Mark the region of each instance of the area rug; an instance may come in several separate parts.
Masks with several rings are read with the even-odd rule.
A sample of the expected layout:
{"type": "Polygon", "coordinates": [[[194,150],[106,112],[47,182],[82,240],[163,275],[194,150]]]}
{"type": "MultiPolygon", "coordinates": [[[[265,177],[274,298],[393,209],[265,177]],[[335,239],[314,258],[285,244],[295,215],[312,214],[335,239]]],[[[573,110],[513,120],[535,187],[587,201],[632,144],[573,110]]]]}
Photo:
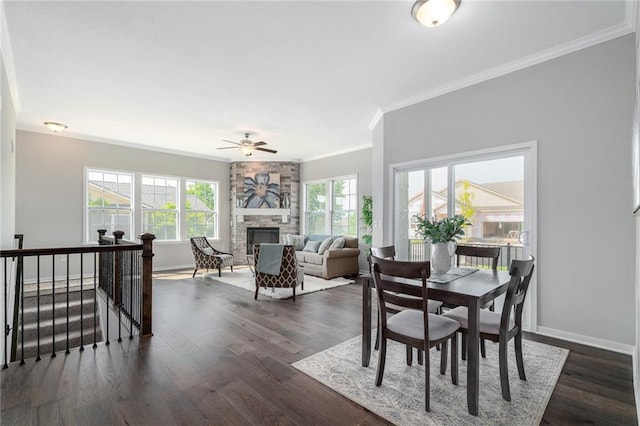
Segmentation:
{"type": "MultiPolygon", "coordinates": [[[[236,269],[232,272],[227,270],[222,272],[222,276],[218,278],[217,272],[213,275],[207,275],[207,278],[211,278],[231,285],[255,292],[255,281],[251,271],[247,268],[236,269]]],[[[296,288],[296,296],[307,294],[354,283],[354,280],[339,277],[329,280],[325,280],[321,278],[309,275],[304,275],[304,291],[299,287],[296,288]]],[[[260,288],[259,295],[270,297],[276,299],[286,299],[292,297],[293,293],[292,288],[282,288],[270,289],[260,288]]]]}
{"type": "Polygon", "coordinates": [[[569,350],[525,340],[522,344],[527,381],[521,381],[518,376],[512,341],[509,346],[509,370],[511,402],[505,401],[501,395],[498,361],[498,345],[487,341],[487,359],[480,359],[480,400],[478,416],[468,415],[466,397],[466,361],[459,360],[459,385],[451,384],[450,364],[446,375],[439,375],[440,352],[431,349],[431,412],[424,411],[424,367],[418,365],[414,357],[413,367],[406,366],[405,346],[392,341],[388,343],[384,376],[381,388],[375,386],[375,380],[378,351],[373,350],[369,367],[361,367],[361,338],[357,337],[297,362],[293,366],[332,389],[396,425],[539,425],[564,364],[569,350]]]}

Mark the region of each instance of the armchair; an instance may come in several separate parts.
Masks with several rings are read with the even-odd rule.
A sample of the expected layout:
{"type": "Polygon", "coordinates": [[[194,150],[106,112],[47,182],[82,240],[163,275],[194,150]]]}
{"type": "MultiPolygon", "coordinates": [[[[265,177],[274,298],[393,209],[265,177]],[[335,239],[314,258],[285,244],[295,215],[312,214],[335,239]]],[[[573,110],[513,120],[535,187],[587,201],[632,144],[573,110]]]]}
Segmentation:
{"type": "Polygon", "coordinates": [[[221,269],[224,267],[230,267],[233,273],[233,256],[234,255],[217,250],[210,245],[206,237],[194,237],[190,239],[192,252],[194,260],[194,271],[192,277],[195,277],[196,272],[200,269],[204,268],[208,272],[209,269],[218,269],[219,277],[221,276],[221,269]]]}
{"type": "Polygon", "coordinates": [[[296,290],[297,285],[301,285],[304,291],[304,277],[303,268],[298,265],[295,253],[295,247],[286,244],[283,248],[280,270],[278,275],[272,275],[257,271],[260,253],[260,245],[256,244],[254,247],[254,259],[255,281],[256,286],[254,299],[257,299],[259,288],[261,287],[274,289],[276,287],[293,289],[293,299],[295,302],[296,290]]]}

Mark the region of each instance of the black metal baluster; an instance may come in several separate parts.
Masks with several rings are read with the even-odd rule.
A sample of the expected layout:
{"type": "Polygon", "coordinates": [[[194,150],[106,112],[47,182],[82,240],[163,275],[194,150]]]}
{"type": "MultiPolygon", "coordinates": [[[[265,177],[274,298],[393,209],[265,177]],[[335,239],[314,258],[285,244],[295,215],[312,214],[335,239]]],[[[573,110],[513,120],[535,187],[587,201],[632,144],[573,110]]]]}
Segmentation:
{"type": "Polygon", "coordinates": [[[97,348],[97,320],[96,316],[97,312],[97,259],[97,253],[94,252],[94,281],[93,279],[94,284],[93,288],[94,292],[94,309],[93,313],[94,325],[94,340],[93,349],[97,348]]]}
{"type": "Polygon", "coordinates": [[[84,334],[83,325],[84,327],[83,310],[84,305],[83,296],[84,292],[83,291],[83,280],[84,276],[83,267],[83,262],[84,258],[83,254],[80,254],[80,335],[80,346],[79,351],[84,351],[84,334]]]}
{"type": "MultiPolygon", "coordinates": [[[[118,337],[117,341],[122,342],[121,334],[122,318],[121,320],[122,306],[123,289],[124,283],[124,273],[121,272],[122,276],[120,280],[119,292],[118,297],[118,337]]],[[[123,271],[126,267],[123,262],[124,258],[124,252],[118,255],[121,259],[120,266],[121,264],[121,271],[123,271]]]]}
{"type": "Polygon", "coordinates": [[[65,354],[70,354],[69,343],[69,324],[70,320],[69,313],[69,293],[70,289],[69,283],[69,254],[66,254],[66,349],[65,354]]]}
{"type": "MultiPolygon", "coordinates": [[[[24,274],[22,270],[21,272],[20,282],[21,292],[21,349],[21,360],[20,365],[25,365],[24,354],[24,274]]],[[[21,256],[20,261],[20,267],[22,268],[24,260],[21,256]]]]}
{"type": "Polygon", "coordinates": [[[36,361],[41,361],[40,352],[40,257],[38,254],[37,259],[37,299],[36,297],[37,303],[37,354],[36,361]]]}
{"type": "Polygon", "coordinates": [[[4,258],[4,326],[5,330],[4,337],[4,362],[3,369],[8,368],[8,357],[7,353],[8,343],[8,336],[10,331],[8,323],[7,313],[8,305],[8,295],[7,291],[8,287],[7,276],[7,258],[4,258]]]}
{"type": "Polygon", "coordinates": [[[56,357],[55,346],[55,317],[56,313],[55,304],[55,285],[56,281],[55,280],[55,255],[52,255],[52,352],[51,357],[54,358],[56,357]]]}
{"type": "Polygon", "coordinates": [[[134,266],[137,272],[137,264],[136,260],[135,251],[131,251],[131,268],[130,270],[131,282],[129,294],[129,310],[130,318],[129,316],[130,322],[130,334],[129,339],[132,340],[133,338],[133,318],[134,316],[133,305],[134,277],[134,266]]]}
{"type": "MultiPolygon", "coordinates": [[[[115,272],[115,257],[111,257],[109,266],[110,276],[106,284],[108,287],[107,291],[106,310],[106,318],[104,322],[106,323],[106,336],[105,345],[110,345],[109,334],[110,313],[109,300],[113,300],[112,288],[115,277],[114,270],[115,272]]],[[[111,252],[111,255],[114,256],[116,252],[111,252]]]]}

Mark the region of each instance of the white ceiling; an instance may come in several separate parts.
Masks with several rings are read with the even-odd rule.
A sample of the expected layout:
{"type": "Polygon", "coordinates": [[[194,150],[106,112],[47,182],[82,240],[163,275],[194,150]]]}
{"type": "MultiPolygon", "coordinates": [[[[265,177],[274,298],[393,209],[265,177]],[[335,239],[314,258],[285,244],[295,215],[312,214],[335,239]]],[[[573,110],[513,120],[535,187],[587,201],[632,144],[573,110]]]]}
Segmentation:
{"type": "Polygon", "coordinates": [[[18,128],[46,132],[43,121],[61,121],[70,127],[64,134],[89,139],[233,161],[244,159],[239,150],[216,150],[227,145],[220,139],[241,140],[245,131],[252,132],[251,140],[265,140],[278,154],[257,153],[254,160],[307,160],[371,145],[370,124],[381,111],[385,112],[633,31],[631,5],[623,1],[465,1],[447,23],[437,28],[424,28],[410,17],[412,1],[320,1],[117,2],[111,1],[64,2],[4,1],[4,6],[13,55],[19,104],[18,128]]]}

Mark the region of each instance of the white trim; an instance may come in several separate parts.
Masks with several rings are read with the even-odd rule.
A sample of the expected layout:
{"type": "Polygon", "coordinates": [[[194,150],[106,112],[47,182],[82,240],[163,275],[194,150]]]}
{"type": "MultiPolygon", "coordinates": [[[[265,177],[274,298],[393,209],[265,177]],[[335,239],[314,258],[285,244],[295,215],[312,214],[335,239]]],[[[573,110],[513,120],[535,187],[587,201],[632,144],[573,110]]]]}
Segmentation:
{"type": "Polygon", "coordinates": [[[436,88],[432,90],[386,106],[382,108],[382,112],[386,113],[409,106],[470,86],[526,68],[576,51],[602,43],[633,32],[630,23],[625,22],[552,48],[500,65],[436,88]]]}
{"type": "Polygon", "coordinates": [[[550,337],[598,348],[629,355],[633,355],[635,348],[635,346],[597,338],[555,329],[544,327],[538,327],[537,334],[550,337]]]}
{"type": "MultiPolygon", "coordinates": [[[[316,156],[303,159],[303,162],[315,161],[316,160],[328,158],[345,154],[350,153],[356,151],[372,148],[372,143],[371,142],[359,145],[341,150],[337,151],[332,151],[331,153],[323,154],[316,156]]],[[[279,159],[278,161],[284,161],[279,159]]]]}
{"type": "Polygon", "coordinates": [[[8,28],[4,6],[4,2],[0,0],[0,54],[2,58],[7,77],[10,92],[15,112],[19,112],[21,108],[18,93],[14,59],[12,49],[8,28]]]}
{"type": "Polygon", "coordinates": [[[625,24],[629,27],[632,32],[636,32],[638,29],[638,16],[637,11],[638,13],[639,4],[638,0],[626,0],[625,17],[625,24]]]}
{"type": "Polygon", "coordinates": [[[384,114],[383,112],[379,107],[371,120],[369,124],[369,129],[372,130],[375,128],[379,121],[383,116],[384,114]]]}

